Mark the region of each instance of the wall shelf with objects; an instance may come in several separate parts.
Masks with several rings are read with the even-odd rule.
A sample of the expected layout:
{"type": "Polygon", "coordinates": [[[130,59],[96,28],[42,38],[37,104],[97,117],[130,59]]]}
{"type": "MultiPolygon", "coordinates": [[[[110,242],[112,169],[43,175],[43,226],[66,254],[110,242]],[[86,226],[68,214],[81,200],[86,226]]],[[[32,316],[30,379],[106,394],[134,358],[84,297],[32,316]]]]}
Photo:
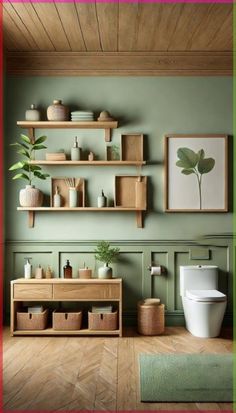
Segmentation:
{"type": "Polygon", "coordinates": [[[59,122],[55,121],[34,121],[36,122],[28,121],[17,121],[17,125],[24,129],[28,129],[29,135],[33,140],[35,135],[34,133],[34,129],[103,129],[105,133],[105,141],[110,143],[111,139],[111,130],[118,128],[118,121],[95,121],[85,122],[63,121],[59,122]]]}
{"type": "Polygon", "coordinates": [[[38,335],[42,336],[53,335],[111,335],[122,336],[122,278],[116,278],[103,280],[101,279],[63,279],[59,278],[47,279],[29,279],[22,278],[11,281],[11,336],[20,335],[20,336],[31,335],[38,335]],[[32,324],[29,329],[18,329],[17,313],[22,314],[22,307],[25,302],[30,303],[43,302],[45,307],[47,302],[51,304],[54,302],[58,303],[69,302],[80,303],[84,302],[91,303],[113,303],[117,308],[117,319],[116,326],[114,325],[113,329],[107,329],[102,330],[102,325],[97,329],[91,328],[89,322],[86,326],[82,324],[82,328],[77,330],[60,330],[53,328],[49,320],[43,329],[33,328],[33,318],[35,314],[31,313],[25,313],[27,320],[27,324],[32,324]]]}
{"type": "MultiPolygon", "coordinates": [[[[84,166],[88,167],[93,166],[119,166],[133,166],[137,168],[137,174],[129,176],[115,176],[114,183],[114,191],[115,197],[114,202],[96,206],[86,205],[86,201],[85,182],[84,178],[55,177],[51,177],[51,188],[50,205],[30,205],[24,204],[17,208],[18,211],[28,211],[28,225],[30,228],[34,227],[35,217],[35,212],[135,212],[136,218],[136,224],[138,228],[143,228],[143,215],[147,208],[147,177],[141,175],[141,167],[147,163],[143,159],[143,135],[139,133],[132,133],[121,135],[120,147],[116,145],[106,146],[106,159],[102,160],[67,160],[65,152],[46,153],[46,159],[29,159],[28,164],[36,168],[38,165],[51,166],[84,166]],[[79,195],[75,204],[70,204],[68,197],[72,188],[77,190],[79,195]],[[61,197],[62,202],[55,204],[53,198],[54,195],[61,197]],[[68,180],[76,184],[68,184],[68,180]],[[80,181],[80,187],[75,182],[80,181]]],[[[31,142],[35,142],[34,129],[46,128],[59,128],[63,129],[72,128],[77,128],[105,129],[105,133],[109,130],[118,126],[118,121],[112,121],[77,122],[69,121],[58,122],[54,121],[39,121],[35,122],[29,121],[18,121],[17,126],[28,129],[31,142]]]]}

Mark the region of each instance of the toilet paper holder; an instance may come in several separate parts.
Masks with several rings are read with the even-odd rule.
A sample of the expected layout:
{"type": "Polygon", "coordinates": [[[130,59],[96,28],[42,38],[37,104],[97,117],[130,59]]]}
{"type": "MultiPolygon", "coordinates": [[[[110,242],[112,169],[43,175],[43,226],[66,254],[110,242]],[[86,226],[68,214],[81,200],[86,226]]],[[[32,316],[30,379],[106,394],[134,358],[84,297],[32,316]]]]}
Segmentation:
{"type": "Polygon", "coordinates": [[[166,274],[166,270],[164,266],[152,264],[148,266],[148,270],[150,271],[150,275],[164,275],[166,274]]]}

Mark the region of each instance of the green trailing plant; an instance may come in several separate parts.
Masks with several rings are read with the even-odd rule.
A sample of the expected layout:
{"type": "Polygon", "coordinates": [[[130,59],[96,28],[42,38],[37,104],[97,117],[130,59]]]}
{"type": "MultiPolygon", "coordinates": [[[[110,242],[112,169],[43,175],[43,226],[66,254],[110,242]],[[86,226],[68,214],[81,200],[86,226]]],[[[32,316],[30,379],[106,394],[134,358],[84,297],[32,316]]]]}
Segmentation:
{"type": "Polygon", "coordinates": [[[42,168],[38,165],[30,163],[34,158],[35,151],[43,149],[46,149],[46,146],[42,144],[47,140],[47,136],[42,136],[38,138],[33,143],[27,135],[21,134],[18,141],[10,145],[16,148],[16,152],[24,158],[20,161],[12,165],[9,169],[11,171],[17,171],[16,175],[13,176],[13,180],[21,179],[27,181],[30,186],[36,178],[44,180],[51,175],[42,173],[42,168]]]}
{"type": "Polygon", "coordinates": [[[200,149],[197,153],[192,150],[184,147],[177,150],[178,161],[176,163],[177,167],[183,168],[181,172],[182,174],[187,175],[195,174],[197,180],[199,196],[199,206],[202,210],[202,178],[204,174],[211,172],[215,165],[215,159],[211,158],[205,158],[205,153],[203,149],[200,149]]]}
{"type": "Polygon", "coordinates": [[[120,250],[119,248],[112,248],[109,243],[110,242],[105,241],[101,241],[99,242],[98,242],[96,250],[94,251],[96,260],[100,261],[104,263],[108,266],[108,264],[112,263],[112,262],[116,261],[117,258],[120,250]]]}

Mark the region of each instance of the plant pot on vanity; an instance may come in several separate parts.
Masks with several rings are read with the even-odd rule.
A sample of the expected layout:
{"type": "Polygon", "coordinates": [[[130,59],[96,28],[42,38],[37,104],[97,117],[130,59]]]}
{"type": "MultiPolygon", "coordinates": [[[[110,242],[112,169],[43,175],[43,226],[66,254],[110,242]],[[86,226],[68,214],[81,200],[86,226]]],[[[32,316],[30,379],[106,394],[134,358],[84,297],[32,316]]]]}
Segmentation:
{"type": "Polygon", "coordinates": [[[43,203],[43,194],[37,187],[36,189],[34,185],[26,185],[25,188],[20,190],[19,197],[19,202],[22,207],[41,207],[43,203]]]}
{"type": "Polygon", "coordinates": [[[98,278],[103,279],[108,279],[112,278],[112,268],[107,265],[109,264],[104,264],[104,266],[98,268],[98,278]]]}

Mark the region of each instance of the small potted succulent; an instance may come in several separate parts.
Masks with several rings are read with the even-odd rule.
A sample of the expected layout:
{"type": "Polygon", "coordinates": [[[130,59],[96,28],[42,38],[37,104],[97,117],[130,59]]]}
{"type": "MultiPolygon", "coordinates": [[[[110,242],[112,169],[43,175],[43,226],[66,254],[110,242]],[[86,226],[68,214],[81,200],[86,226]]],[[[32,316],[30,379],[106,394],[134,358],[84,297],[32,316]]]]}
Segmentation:
{"type": "Polygon", "coordinates": [[[13,180],[21,179],[28,182],[25,188],[20,190],[19,197],[19,202],[22,207],[38,207],[42,206],[43,200],[43,193],[37,188],[32,184],[35,179],[45,180],[49,175],[42,172],[42,168],[36,164],[32,164],[31,161],[34,160],[34,154],[36,150],[47,149],[42,143],[46,140],[46,136],[42,136],[38,138],[33,143],[28,136],[21,134],[19,140],[11,145],[15,147],[17,153],[23,156],[23,160],[20,161],[12,165],[9,169],[11,171],[16,171],[17,173],[13,176],[13,180]]]}
{"type": "Polygon", "coordinates": [[[113,262],[117,259],[120,249],[118,248],[112,248],[109,243],[110,242],[104,241],[100,241],[97,245],[97,247],[95,251],[95,259],[99,261],[104,263],[103,267],[98,268],[98,278],[112,278],[112,268],[108,265],[113,262]]]}

